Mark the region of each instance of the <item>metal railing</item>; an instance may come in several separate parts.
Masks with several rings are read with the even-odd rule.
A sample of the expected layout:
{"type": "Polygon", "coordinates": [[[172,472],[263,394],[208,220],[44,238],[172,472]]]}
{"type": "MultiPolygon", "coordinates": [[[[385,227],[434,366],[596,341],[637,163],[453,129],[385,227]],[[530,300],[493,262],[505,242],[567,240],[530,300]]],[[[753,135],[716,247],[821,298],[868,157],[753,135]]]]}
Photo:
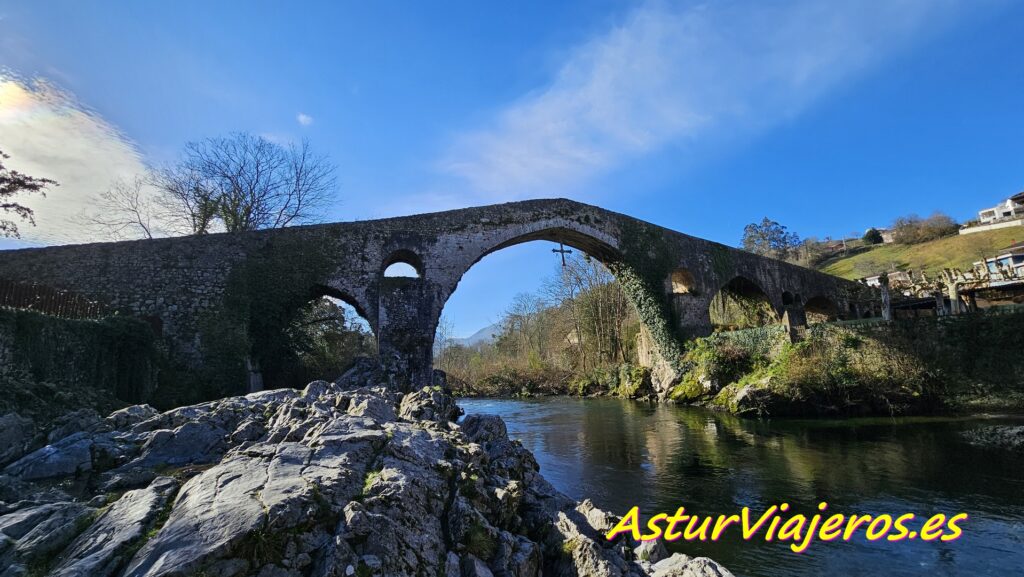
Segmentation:
{"type": "Polygon", "coordinates": [[[99,319],[111,315],[112,311],[103,303],[89,299],[79,294],[32,282],[20,282],[0,279],[0,307],[21,310],[29,310],[56,317],[68,319],[99,319]]]}

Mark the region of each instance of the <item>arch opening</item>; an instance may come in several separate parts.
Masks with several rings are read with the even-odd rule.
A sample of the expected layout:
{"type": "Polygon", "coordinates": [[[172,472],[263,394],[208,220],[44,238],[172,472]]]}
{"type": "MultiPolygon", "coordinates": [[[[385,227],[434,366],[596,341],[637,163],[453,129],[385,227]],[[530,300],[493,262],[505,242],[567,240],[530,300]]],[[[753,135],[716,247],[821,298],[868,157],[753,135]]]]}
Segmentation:
{"type": "Polygon", "coordinates": [[[470,265],[470,269],[487,256],[507,248],[535,241],[547,241],[553,243],[558,243],[584,253],[606,264],[622,260],[619,251],[606,242],[592,235],[572,229],[563,227],[550,227],[520,235],[500,243],[486,251],[470,265]]]}
{"type": "Polygon", "coordinates": [[[418,270],[410,264],[402,262],[397,262],[388,266],[384,271],[383,276],[389,278],[420,278],[420,274],[418,270]]]}
{"type": "Polygon", "coordinates": [[[602,241],[576,231],[554,228],[523,235],[496,245],[467,268],[446,303],[437,327],[434,349],[435,366],[449,374],[449,381],[456,393],[489,394],[596,392],[592,387],[611,386],[611,382],[597,383],[596,374],[617,378],[619,364],[636,361],[641,320],[631,300],[613,273],[621,261],[616,250],[602,241]],[[486,290],[493,312],[467,328],[466,315],[478,310],[466,304],[464,294],[473,299],[486,290]],[[518,273],[522,263],[529,263],[535,273],[518,273]],[[502,277],[516,288],[500,285],[502,277]],[[508,305],[494,307],[495,298],[508,305]],[[544,268],[552,272],[542,278],[544,268]],[[500,297],[493,292],[504,291],[500,297]]]}
{"type": "Polygon", "coordinates": [[[671,294],[675,295],[692,294],[695,292],[696,282],[693,274],[688,269],[680,267],[673,271],[670,275],[668,281],[671,294]]]}
{"type": "Polygon", "coordinates": [[[839,319],[839,307],[834,301],[824,296],[815,296],[808,300],[804,306],[806,318],[808,324],[815,324],[825,322],[832,322],[839,319]]]}
{"type": "Polygon", "coordinates": [[[393,252],[386,258],[382,264],[382,276],[386,278],[422,278],[423,274],[423,263],[421,258],[414,252],[406,249],[402,249],[393,252]]]}
{"type": "Polygon", "coordinates": [[[308,300],[293,313],[285,331],[285,348],[269,355],[265,354],[260,355],[260,363],[254,369],[259,371],[263,381],[263,388],[300,388],[314,380],[335,380],[359,357],[377,357],[377,343],[372,326],[356,300],[335,289],[319,285],[311,288],[308,300]]]}
{"type": "Polygon", "coordinates": [[[767,294],[754,282],[744,276],[737,276],[724,285],[712,299],[709,308],[709,314],[713,329],[718,331],[740,330],[780,323],[780,319],[767,294]]]}

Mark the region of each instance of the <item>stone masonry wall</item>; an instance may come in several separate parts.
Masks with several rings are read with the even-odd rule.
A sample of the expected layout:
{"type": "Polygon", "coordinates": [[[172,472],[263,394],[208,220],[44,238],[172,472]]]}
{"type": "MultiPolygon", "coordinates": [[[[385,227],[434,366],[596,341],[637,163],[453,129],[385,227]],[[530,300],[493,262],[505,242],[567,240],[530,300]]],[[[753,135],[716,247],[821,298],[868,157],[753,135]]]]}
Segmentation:
{"type": "MultiPolygon", "coordinates": [[[[625,287],[651,337],[656,354],[672,363],[679,351],[679,340],[711,331],[708,308],[715,293],[739,275],[759,286],[779,313],[802,319],[802,303],[813,297],[828,297],[840,312],[856,309],[856,300],[870,298],[862,285],[690,236],[589,205],[561,199],[529,201],[380,220],[296,227],[273,231],[42,248],[0,252],[0,279],[37,282],[73,291],[102,301],[123,313],[145,318],[157,327],[171,355],[195,363],[202,361],[201,319],[230,301],[232,271],[261,255],[272,254],[276,246],[301,247],[285,272],[266,272],[266,281],[289,282],[280,275],[293,275],[311,299],[325,294],[345,300],[364,316],[376,333],[383,363],[393,363],[401,381],[429,379],[433,338],[444,305],[467,270],[487,254],[522,242],[541,240],[566,243],[607,263],[625,287]],[[383,270],[395,261],[414,265],[421,273],[411,286],[383,281],[383,270]],[[325,254],[329,264],[313,282],[301,275],[303,254],[320,264],[325,254]],[[675,294],[669,277],[679,269],[691,283],[685,294],[675,294]],[[800,295],[795,303],[783,295],[800,295]]],[[[258,299],[264,279],[249,278],[246,297],[258,299]]]]}

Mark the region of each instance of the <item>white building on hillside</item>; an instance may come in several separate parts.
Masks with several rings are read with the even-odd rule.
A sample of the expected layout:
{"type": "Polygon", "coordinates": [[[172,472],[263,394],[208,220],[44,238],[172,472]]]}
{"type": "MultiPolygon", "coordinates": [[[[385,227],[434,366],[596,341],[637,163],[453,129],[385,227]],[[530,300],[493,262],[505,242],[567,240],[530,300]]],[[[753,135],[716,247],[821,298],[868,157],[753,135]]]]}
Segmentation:
{"type": "MultiPolygon", "coordinates": [[[[1003,254],[987,259],[984,262],[978,261],[974,263],[975,268],[983,266],[988,269],[989,273],[993,275],[1006,275],[1011,278],[1015,276],[1024,278],[1024,242],[1020,242],[1003,249],[1003,254]]],[[[1008,280],[1004,277],[998,280],[1008,280]]]]}
{"type": "Polygon", "coordinates": [[[979,211],[978,215],[980,224],[991,224],[1000,221],[1024,217],[1024,191],[1005,200],[996,206],[979,211]]]}

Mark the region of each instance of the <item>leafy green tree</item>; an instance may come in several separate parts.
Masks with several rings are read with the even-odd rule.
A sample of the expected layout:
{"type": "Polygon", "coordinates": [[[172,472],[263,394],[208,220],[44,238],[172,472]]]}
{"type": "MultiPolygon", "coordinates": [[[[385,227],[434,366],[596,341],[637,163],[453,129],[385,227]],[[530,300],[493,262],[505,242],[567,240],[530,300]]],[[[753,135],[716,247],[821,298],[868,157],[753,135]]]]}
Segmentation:
{"type": "Polygon", "coordinates": [[[883,243],[884,240],[881,233],[877,229],[872,227],[867,230],[863,236],[862,239],[863,242],[868,245],[875,245],[883,243]]]}
{"type": "MultiPolygon", "coordinates": [[[[0,150],[0,213],[12,215],[35,226],[34,211],[30,208],[11,200],[17,195],[25,193],[34,193],[45,194],[45,190],[49,185],[57,186],[56,182],[50,179],[33,177],[5,167],[2,161],[11,158],[0,150]]],[[[17,224],[14,220],[0,218],[0,237],[9,237],[20,238],[20,234],[17,224]]]]}
{"type": "Polygon", "coordinates": [[[300,386],[314,379],[334,379],[348,367],[356,357],[375,355],[373,334],[352,316],[348,315],[339,302],[329,298],[320,298],[309,303],[299,314],[288,329],[289,347],[297,356],[298,365],[294,370],[295,374],[285,384],[300,386]]]}
{"type": "Polygon", "coordinates": [[[788,232],[787,227],[766,217],[761,222],[748,224],[744,229],[742,240],[742,248],[753,253],[779,259],[785,259],[800,246],[800,238],[796,233],[788,232]]]}

